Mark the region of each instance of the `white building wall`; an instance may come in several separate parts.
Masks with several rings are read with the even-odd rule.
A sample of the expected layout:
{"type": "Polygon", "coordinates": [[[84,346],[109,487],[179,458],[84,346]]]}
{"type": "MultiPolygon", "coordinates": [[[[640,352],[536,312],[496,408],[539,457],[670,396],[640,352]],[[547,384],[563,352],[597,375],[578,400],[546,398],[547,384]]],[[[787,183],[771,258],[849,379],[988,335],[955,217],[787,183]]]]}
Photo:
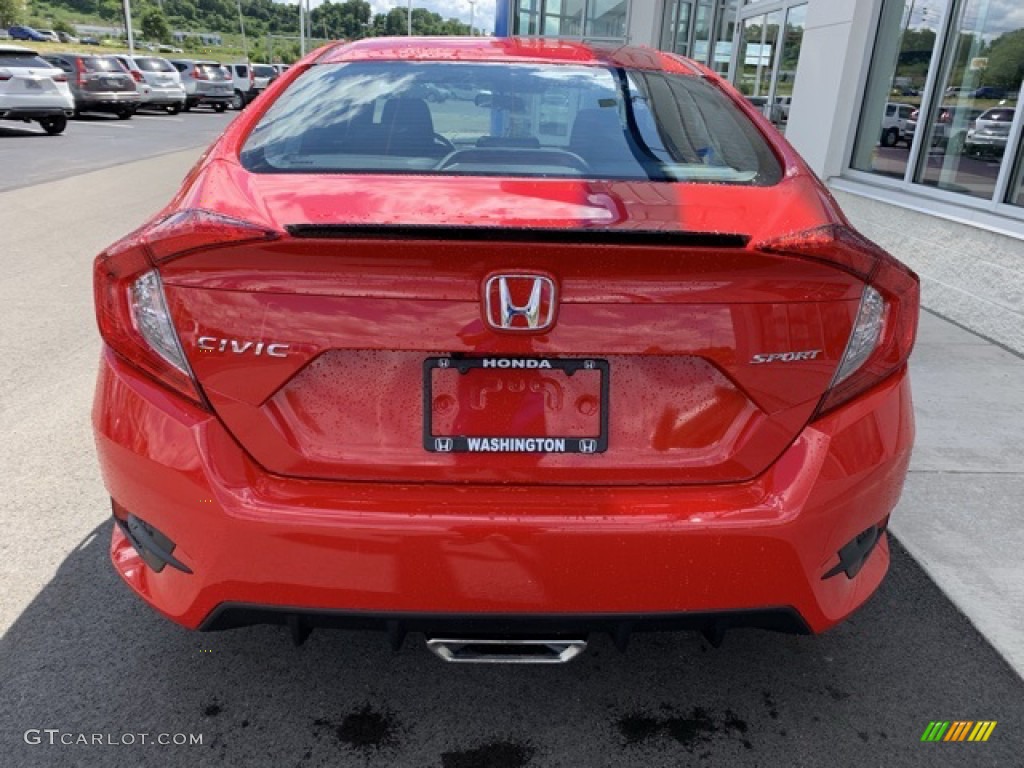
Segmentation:
{"type": "Polygon", "coordinates": [[[631,0],[629,12],[629,17],[627,27],[627,39],[630,44],[658,47],[660,40],[660,26],[665,0],[631,0]]]}
{"type": "Polygon", "coordinates": [[[799,62],[794,83],[793,99],[785,136],[821,178],[827,179],[839,175],[844,167],[847,149],[857,124],[859,100],[858,96],[868,68],[875,30],[874,24],[880,0],[810,0],[799,62]]]}

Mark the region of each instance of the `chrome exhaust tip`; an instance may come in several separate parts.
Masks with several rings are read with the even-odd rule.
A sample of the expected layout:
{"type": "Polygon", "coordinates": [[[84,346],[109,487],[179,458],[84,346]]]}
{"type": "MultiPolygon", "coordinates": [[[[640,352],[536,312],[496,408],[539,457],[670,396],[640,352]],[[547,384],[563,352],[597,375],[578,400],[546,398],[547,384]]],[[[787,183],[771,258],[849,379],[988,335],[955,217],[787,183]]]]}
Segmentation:
{"type": "Polygon", "coordinates": [[[560,664],[568,662],[583,652],[587,646],[587,640],[545,639],[482,639],[460,638],[427,638],[427,647],[436,655],[445,661],[453,663],[545,664],[560,664]]]}

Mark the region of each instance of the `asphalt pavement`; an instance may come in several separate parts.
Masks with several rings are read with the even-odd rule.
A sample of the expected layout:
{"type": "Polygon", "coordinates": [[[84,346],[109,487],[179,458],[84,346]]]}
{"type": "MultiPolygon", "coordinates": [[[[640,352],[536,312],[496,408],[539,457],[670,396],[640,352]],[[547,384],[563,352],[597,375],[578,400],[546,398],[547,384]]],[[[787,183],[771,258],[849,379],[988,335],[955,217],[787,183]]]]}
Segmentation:
{"type": "MultiPolygon", "coordinates": [[[[0,459],[5,481],[0,544],[0,766],[404,766],[452,768],[543,768],[549,766],[1024,766],[1024,689],[1019,618],[1024,612],[1020,566],[1021,416],[1024,411],[1024,360],[931,314],[925,316],[913,367],[920,439],[911,477],[895,515],[892,570],[878,593],[852,620],[819,637],[793,637],[754,630],[734,631],[719,650],[692,634],[637,635],[624,656],[599,637],[582,657],[563,667],[454,666],[432,657],[416,635],[396,654],[378,633],[320,631],[295,649],[283,628],[260,627],[213,634],[190,633],[151,612],[121,583],[107,560],[109,508],[93,453],[88,417],[99,345],[92,314],[90,262],[97,251],[138,224],[167,201],[206,140],[187,150],[50,181],[39,157],[11,191],[0,192],[0,266],[0,342],[7,358],[0,374],[0,459]],[[987,743],[921,743],[921,734],[933,720],[998,720],[987,743]],[[203,740],[201,744],[157,745],[162,735],[203,740]]],[[[21,140],[0,136],[0,168],[22,162],[21,140]]],[[[224,117],[185,115],[187,134],[224,117]]],[[[149,123],[130,121],[143,147],[149,123]]]]}
{"type": "Polygon", "coordinates": [[[36,122],[0,121],[0,155],[4,163],[0,172],[0,191],[17,188],[132,162],[142,159],[208,145],[221,133],[237,113],[232,111],[217,113],[205,106],[173,116],[153,110],[142,110],[128,120],[120,120],[113,114],[89,113],[70,121],[64,133],[58,136],[47,136],[36,122]]]}

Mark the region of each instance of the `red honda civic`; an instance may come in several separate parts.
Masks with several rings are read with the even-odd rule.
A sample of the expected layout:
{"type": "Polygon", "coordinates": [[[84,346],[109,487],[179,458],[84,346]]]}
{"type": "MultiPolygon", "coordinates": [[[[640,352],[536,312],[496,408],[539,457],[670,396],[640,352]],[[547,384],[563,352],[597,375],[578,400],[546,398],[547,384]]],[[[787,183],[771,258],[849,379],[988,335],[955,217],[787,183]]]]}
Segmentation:
{"type": "Polygon", "coordinates": [[[905,481],[914,430],[907,362],[916,333],[920,283],[913,272],[852,229],[831,196],[781,136],[730,85],[694,62],[655,50],[545,40],[385,38],[327,46],[290,69],[202,156],[167,209],[96,257],[95,306],[104,343],[93,415],[98,455],[113,508],[112,562],[125,581],[156,610],[190,629],[217,630],[259,623],[286,624],[298,643],[315,627],[382,628],[396,645],[414,630],[445,660],[559,662],[577,655],[593,632],[609,632],[621,648],[634,630],[697,629],[716,645],[733,626],[819,633],[847,617],[877,589],[888,567],[887,522],[905,481]]]}

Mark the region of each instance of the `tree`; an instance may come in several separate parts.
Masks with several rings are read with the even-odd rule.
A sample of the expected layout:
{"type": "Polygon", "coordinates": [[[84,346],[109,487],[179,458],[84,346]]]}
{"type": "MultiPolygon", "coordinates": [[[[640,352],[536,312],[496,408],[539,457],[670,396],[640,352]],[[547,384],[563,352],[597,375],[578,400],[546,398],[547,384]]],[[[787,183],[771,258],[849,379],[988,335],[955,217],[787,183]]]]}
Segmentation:
{"type": "Polygon", "coordinates": [[[22,4],[19,0],[0,0],[0,27],[5,28],[17,24],[20,20],[22,4]]]}
{"type": "Polygon", "coordinates": [[[1024,29],[1019,29],[1004,34],[992,42],[988,55],[987,67],[984,72],[983,81],[985,85],[1005,88],[1011,90],[1017,90],[1024,79],[1024,29]]]}
{"type": "Polygon", "coordinates": [[[171,35],[170,27],[166,18],[162,12],[156,8],[149,8],[141,16],[140,24],[143,35],[149,40],[153,40],[161,42],[167,42],[171,35]]]}

